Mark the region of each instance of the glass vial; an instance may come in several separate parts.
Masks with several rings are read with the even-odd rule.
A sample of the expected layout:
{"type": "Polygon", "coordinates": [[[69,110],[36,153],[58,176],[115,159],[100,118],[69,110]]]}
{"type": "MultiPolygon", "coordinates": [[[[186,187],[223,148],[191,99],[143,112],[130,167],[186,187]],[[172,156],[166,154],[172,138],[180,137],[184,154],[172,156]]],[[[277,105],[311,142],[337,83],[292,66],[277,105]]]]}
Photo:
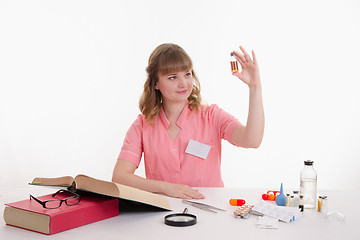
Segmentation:
{"type": "Polygon", "coordinates": [[[294,207],[299,207],[300,198],[299,197],[299,191],[293,191],[294,197],[294,207]]]}
{"type": "Polygon", "coordinates": [[[290,207],[294,207],[294,195],[291,195],[290,202],[290,207]]]}
{"type": "Polygon", "coordinates": [[[285,206],[288,207],[290,207],[290,202],[291,200],[289,192],[287,195],[286,193],[286,202],[285,206]]]}
{"type": "Polygon", "coordinates": [[[321,213],[323,214],[327,214],[328,210],[328,201],[327,196],[323,196],[322,199],[321,213]]]}
{"type": "Polygon", "coordinates": [[[230,64],[231,62],[231,68],[232,72],[237,72],[239,71],[238,67],[238,63],[235,57],[235,53],[233,51],[231,54],[230,64]]]}
{"type": "Polygon", "coordinates": [[[320,212],[321,212],[322,200],[322,196],[319,196],[318,199],[318,206],[317,211],[320,212]]]}
{"type": "Polygon", "coordinates": [[[300,195],[299,198],[299,206],[300,212],[303,212],[304,210],[303,195],[300,195]]]}
{"type": "Polygon", "coordinates": [[[303,195],[304,203],[304,208],[314,208],[316,207],[317,199],[317,173],[313,167],[313,161],[309,160],[305,161],[304,162],[304,167],[301,172],[300,177],[300,194],[303,195]]]}

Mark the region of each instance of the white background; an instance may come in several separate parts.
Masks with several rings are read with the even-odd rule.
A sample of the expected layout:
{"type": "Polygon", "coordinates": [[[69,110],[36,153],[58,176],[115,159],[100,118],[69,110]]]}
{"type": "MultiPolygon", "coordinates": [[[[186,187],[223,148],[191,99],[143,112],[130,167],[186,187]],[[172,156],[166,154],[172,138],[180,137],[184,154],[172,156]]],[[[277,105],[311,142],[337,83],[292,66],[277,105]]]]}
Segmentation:
{"type": "MultiPolygon", "coordinates": [[[[201,82],[202,96],[208,104],[215,103],[245,123],[247,118],[248,98],[248,87],[230,74],[229,53],[241,44],[249,51],[254,49],[258,57],[261,73],[266,120],[265,135],[261,147],[255,150],[237,148],[223,141],[222,172],[226,187],[277,189],[282,181],[285,188],[299,189],[299,176],[304,160],[313,159],[318,173],[318,189],[360,189],[360,99],[359,95],[360,15],[360,2],[348,0],[330,1],[226,1],[183,1],[54,1],[0,0],[0,180],[3,185],[23,186],[37,176],[54,177],[83,173],[100,179],[109,180],[127,130],[139,113],[138,102],[146,76],[145,69],[149,55],[156,46],[165,42],[177,43],[185,49],[192,58],[195,70],[201,82]]],[[[142,164],[136,174],[145,175],[142,164]]]]}

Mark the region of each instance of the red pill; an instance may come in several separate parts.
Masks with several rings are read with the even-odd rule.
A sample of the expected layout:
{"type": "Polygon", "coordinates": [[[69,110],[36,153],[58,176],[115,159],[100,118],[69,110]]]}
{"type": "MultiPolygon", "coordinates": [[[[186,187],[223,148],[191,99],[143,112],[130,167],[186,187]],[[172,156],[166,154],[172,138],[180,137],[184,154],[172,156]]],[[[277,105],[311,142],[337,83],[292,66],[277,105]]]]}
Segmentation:
{"type": "Polygon", "coordinates": [[[245,204],[246,203],[245,200],[241,199],[230,199],[229,201],[230,205],[235,206],[241,206],[245,204]]]}
{"type": "Polygon", "coordinates": [[[269,195],[267,194],[263,194],[262,197],[263,200],[268,200],[269,199],[269,195]]]}

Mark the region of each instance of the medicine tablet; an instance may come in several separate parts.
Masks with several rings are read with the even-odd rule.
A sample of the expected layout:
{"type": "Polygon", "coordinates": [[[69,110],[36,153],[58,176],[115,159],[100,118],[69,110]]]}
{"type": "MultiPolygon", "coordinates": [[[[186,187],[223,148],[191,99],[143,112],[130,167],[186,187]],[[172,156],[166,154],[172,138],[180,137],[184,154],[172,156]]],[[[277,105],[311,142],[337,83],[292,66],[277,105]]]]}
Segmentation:
{"type": "Polygon", "coordinates": [[[250,211],[254,206],[255,205],[244,205],[240,207],[235,211],[234,212],[235,217],[243,217],[249,213],[250,211]]]}
{"type": "Polygon", "coordinates": [[[230,199],[229,201],[230,205],[235,206],[241,206],[245,204],[246,203],[245,200],[241,199],[230,199]]]}

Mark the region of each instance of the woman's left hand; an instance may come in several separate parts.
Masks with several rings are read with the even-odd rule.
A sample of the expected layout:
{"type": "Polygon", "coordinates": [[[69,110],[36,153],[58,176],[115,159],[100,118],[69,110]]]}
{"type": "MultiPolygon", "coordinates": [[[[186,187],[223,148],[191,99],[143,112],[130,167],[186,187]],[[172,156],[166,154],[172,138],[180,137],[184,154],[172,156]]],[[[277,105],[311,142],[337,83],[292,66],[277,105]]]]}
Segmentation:
{"type": "Polygon", "coordinates": [[[252,54],[253,60],[241,45],[240,48],[241,52],[234,51],[237,60],[240,64],[242,69],[241,68],[241,72],[234,72],[233,75],[237,76],[237,77],[250,87],[253,86],[261,86],[260,80],[260,76],[258,64],[254,51],[252,51],[252,54]]]}

